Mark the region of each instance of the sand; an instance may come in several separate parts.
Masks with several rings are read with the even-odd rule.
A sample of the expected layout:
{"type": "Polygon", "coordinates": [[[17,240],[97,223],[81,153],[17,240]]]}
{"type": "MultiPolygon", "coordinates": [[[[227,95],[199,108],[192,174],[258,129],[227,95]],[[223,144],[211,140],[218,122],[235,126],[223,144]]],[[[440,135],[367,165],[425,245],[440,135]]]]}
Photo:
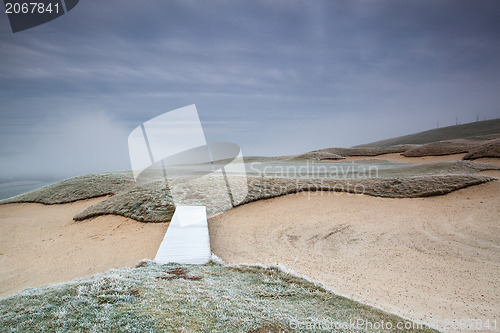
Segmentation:
{"type": "Polygon", "coordinates": [[[45,205],[33,203],[0,205],[0,298],[26,288],[43,286],[49,284],[68,281],[73,279],[107,271],[113,268],[132,267],[138,264],[143,258],[153,259],[162,240],[168,224],[145,224],[124,217],[108,215],[78,222],[72,220],[73,215],[105,198],[97,198],[68,204],[54,205],[45,205]]]}
{"type": "MultiPolygon", "coordinates": [[[[335,292],[416,321],[442,328],[445,322],[462,319],[497,320],[497,330],[500,322],[500,187],[499,180],[457,191],[444,196],[410,199],[377,198],[365,195],[327,192],[302,193],[250,203],[209,219],[212,251],[227,263],[279,264],[323,283],[335,292]]],[[[500,171],[487,171],[482,173],[499,178],[500,171]]],[[[498,159],[484,159],[479,161],[500,164],[498,159]]],[[[462,331],[456,327],[449,331],[462,331]]]]}

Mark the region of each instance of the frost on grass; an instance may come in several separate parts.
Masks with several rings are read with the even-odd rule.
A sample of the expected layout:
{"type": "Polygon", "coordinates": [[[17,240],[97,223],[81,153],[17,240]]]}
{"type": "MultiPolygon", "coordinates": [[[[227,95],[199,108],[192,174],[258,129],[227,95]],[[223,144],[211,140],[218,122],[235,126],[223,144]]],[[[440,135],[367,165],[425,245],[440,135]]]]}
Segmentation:
{"type": "Polygon", "coordinates": [[[312,151],[298,156],[299,158],[316,159],[330,159],[333,155],[335,159],[342,158],[352,156],[376,156],[384,154],[398,153],[402,153],[411,148],[415,147],[417,145],[407,144],[399,145],[385,147],[365,147],[343,148],[329,148],[312,151]]]}
{"type": "Polygon", "coordinates": [[[134,186],[120,192],[107,199],[89,207],[76,215],[73,220],[82,220],[96,216],[107,214],[111,214],[125,216],[141,222],[169,222],[175,210],[175,207],[169,191],[164,182],[156,182],[141,186],[134,186]]]}
{"type": "MultiPolygon", "coordinates": [[[[319,191],[355,193],[394,198],[421,197],[445,194],[458,189],[490,181],[494,178],[477,175],[478,171],[500,169],[497,166],[469,161],[461,161],[421,164],[407,164],[378,162],[370,164],[359,162],[343,162],[311,164],[304,160],[286,160],[269,158],[256,163],[270,163],[271,169],[276,171],[258,174],[250,173],[246,179],[242,178],[241,183],[247,182],[248,193],[245,199],[238,204],[300,192],[314,193],[319,191]],[[376,171],[365,172],[365,166],[376,167],[376,171]],[[303,168],[310,171],[303,174],[303,168]]],[[[175,210],[174,201],[166,182],[158,179],[164,177],[151,177],[156,180],[144,183],[135,183],[131,174],[123,172],[90,175],[68,179],[0,202],[0,203],[27,202],[37,202],[47,204],[64,203],[106,195],[112,195],[73,216],[76,221],[108,214],[120,215],[142,222],[169,222],[175,210]]],[[[217,188],[214,184],[225,184],[224,179],[216,179],[217,175],[190,179],[188,185],[183,186],[182,182],[187,182],[185,178],[175,179],[174,196],[181,199],[183,205],[206,205],[208,216],[232,208],[225,187],[217,188]]],[[[267,170],[263,164],[260,170],[267,170]]],[[[238,175],[231,175],[235,180],[238,175]]]]}
{"type": "Polygon", "coordinates": [[[114,172],[112,173],[92,174],[72,178],[64,180],[6,199],[0,201],[0,203],[27,202],[33,202],[47,204],[57,204],[74,202],[80,200],[115,194],[134,185],[134,183],[131,172],[114,172]]]}
{"type": "MultiPolygon", "coordinates": [[[[275,268],[265,268],[253,266],[226,266],[212,262],[204,266],[188,265],[158,265],[145,261],[139,268],[115,270],[86,279],[39,289],[31,289],[0,300],[0,325],[5,332],[37,331],[72,332],[112,331],[145,332],[244,332],[260,331],[264,328],[272,328],[278,331],[293,331],[293,324],[297,322],[328,322],[347,323],[360,319],[373,322],[392,322],[394,329],[385,332],[396,331],[396,323],[406,321],[401,318],[336,295],[313,283],[275,268]]],[[[421,327],[418,332],[432,332],[429,328],[421,327]]],[[[356,332],[371,332],[363,328],[356,332]]],[[[311,331],[324,331],[318,328],[311,331]]]]}

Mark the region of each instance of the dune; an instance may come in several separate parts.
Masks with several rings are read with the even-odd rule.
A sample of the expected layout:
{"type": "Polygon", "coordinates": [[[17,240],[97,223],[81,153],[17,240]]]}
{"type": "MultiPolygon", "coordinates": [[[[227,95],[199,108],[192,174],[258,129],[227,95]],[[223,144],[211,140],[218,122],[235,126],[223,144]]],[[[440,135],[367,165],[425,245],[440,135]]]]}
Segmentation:
{"type": "Polygon", "coordinates": [[[500,158],[500,139],[495,139],[497,140],[492,140],[485,142],[482,144],[477,146],[470,150],[468,154],[463,159],[467,159],[490,158],[500,158]]]}
{"type": "Polygon", "coordinates": [[[416,146],[417,145],[395,145],[397,146],[381,147],[372,147],[334,148],[327,148],[313,151],[302,154],[297,156],[299,158],[309,159],[324,160],[335,160],[342,159],[346,157],[357,156],[376,156],[384,154],[402,153],[416,146]]]}
{"type": "Polygon", "coordinates": [[[500,118],[469,123],[458,125],[448,126],[412,134],[364,144],[356,146],[361,148],[378,147],[387,147],[396,145],[411,144],[425,144],[440,141],[471,138],[479,139],[485,137],[498,136],[500,133],[500,118]]]}
{"type": "Polygon", "coordinates": [[[471,160],[484,157],[500,157],[500,139],[496,138],[498,136],[492,136],[491,139],[484,138],[478,139],[460,139],[445,141],[434,142],[415,146],[401,153],[408,158],[409,157],[438,156],[454,154],[467,153],[463,158],[471,160]]]}
{"type": "Polygon", "coordinates": [[[339,148],[329,148],[312,151],[304,154],[298,155],[296,158],[316,160],[336,160],[358,158],[372,157],[376,156],[380,158],[385,155],[391,155],[400,154],[406,157],[426,157],[449,156],[461,154],[463,159],[470,160],[486,157],[496,158],[500,157],[500,140],[496,134],[491,136],[466,139],[457,139],[445,141],[439,141],[422,144],[410,144],[379,147],[373,147],[369,146],[365,147],[339,148]]]}
{"type": "MultiPolygon", "coordinates": [[[[459,319],[496,320],[500,317],[500,181],[493,181],[440,196],[423,198],[382,198],[359,194],[323,192],[294,194],[250,203],[213,217],[209,221],[212,251],[224,260],[231,263],[268,264],[278,263],[321,282],[338,293],[415,321],[442,328],[444,323],[451,323],[447,331],[462,331],[457,324],[459,319]]],[[[500,173],[497,169],[480,173],[499,178],[500,173]]],[[[482,159],[478,161],[499,164],[500,159],[482,159]]]]}
{"type": "Polygon", "coordinates": [[[466,153],[457,154],[453,154],[438,156],[430,156],[412,157],[408,157],[404,156],[399,153],[392,153],[390,154],[382,154],[375,157],[369,156],[352,156],[344,158],[347,161],[356,160],[375,159],[373,158],[381,159],[385,159],[396,162],[403,163],[429,163],[444,162],[462,160],[466,153]]]}
{"type": "Polygon", "coordinates": [[[164,223],[144,224],[122,216],[105,215],[83,221],[75,222],[72,217],[80,211],[105,199],[103,197],[56,205],[45,205],[37,203],[16,203],[0,205],[0,298],[29,287],[38,287],[54,283],[62,282],[106,271],[113,268],[131,267],[136,265],[144,258],[154,258],[168,224],[164,223]]]}

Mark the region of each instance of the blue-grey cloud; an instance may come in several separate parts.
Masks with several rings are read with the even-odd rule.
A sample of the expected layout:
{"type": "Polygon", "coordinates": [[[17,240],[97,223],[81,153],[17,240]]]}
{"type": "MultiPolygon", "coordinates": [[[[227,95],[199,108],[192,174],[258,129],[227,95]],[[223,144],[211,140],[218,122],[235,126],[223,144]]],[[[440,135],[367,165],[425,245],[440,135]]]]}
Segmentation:
{"type": "MultiPolygon", "coordinates": [[[[82,122],[82,130],[89,131],[89,124],[81,119],[110,119],[120,125],[112,126],[112,121],[104,121],[116,137],[110,138],[99,124],[89,144],[96,146],[86,151],[87,159],[74,161],[79,167],[74,173],[127,167],[127,152],[116,139],[142,122],[169,110],[196,103],[209,140],[223,140],[240,143],[245,154],[291,154],[329,146],[346,146],[432,128],[438,120],[443,125],[455,123],[455,116],[462,122],[499,116],[500,60],[500,3],[494,0],[476,1],[455,0],[431,1],[362,0],[348,1],[170,1],[82,1],[71,12],[53,21],[30,30],[12,34],[5,15],[0,15],[0,154],[3,174],[14,172],[17,164],[24,164],[23,173],[35,172],[28,162],[33,143],[48,120],[58,128],[70,124],[76,132],[78,122],[82,122]],[[106,151],[112,149],[112,142],[118,155],[109,160],[106,151]]],[[[75,139],[65,131],[55,131],[53,140],[80,147],[82,137],[75,139]]],[[[43,149],[49,165],[59,157],[46,151],[59,146],[47,143],[43,149]]],[[[61,167],[53,173],[63,172],[61,167]]]]}

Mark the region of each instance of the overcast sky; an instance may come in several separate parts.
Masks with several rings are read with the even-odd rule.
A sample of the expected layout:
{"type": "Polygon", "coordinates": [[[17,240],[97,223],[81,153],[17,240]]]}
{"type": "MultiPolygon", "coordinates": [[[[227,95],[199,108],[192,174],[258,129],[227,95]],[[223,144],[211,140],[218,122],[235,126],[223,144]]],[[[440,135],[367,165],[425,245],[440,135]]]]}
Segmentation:
{"type": "Polygon", "coordinates": [[[354,145],[434,128],[437,121],[442,126],[474,121],[477,117],[489,119],[500,117],[500,0],[338,1],[254,1],[190,1],[82,0],[73,10],[58,19],[32,29],[12,34],[6,14],[0,14],[0,175],[31,177],[46,175],[64,177],[86,173],[129,168],[127,137],[131,130],[152,117],[186,105],[196,104],[208,141],[228,141],[240,144],[244,155],[275,155],[296,154],[319,148],[354,145]]]}

